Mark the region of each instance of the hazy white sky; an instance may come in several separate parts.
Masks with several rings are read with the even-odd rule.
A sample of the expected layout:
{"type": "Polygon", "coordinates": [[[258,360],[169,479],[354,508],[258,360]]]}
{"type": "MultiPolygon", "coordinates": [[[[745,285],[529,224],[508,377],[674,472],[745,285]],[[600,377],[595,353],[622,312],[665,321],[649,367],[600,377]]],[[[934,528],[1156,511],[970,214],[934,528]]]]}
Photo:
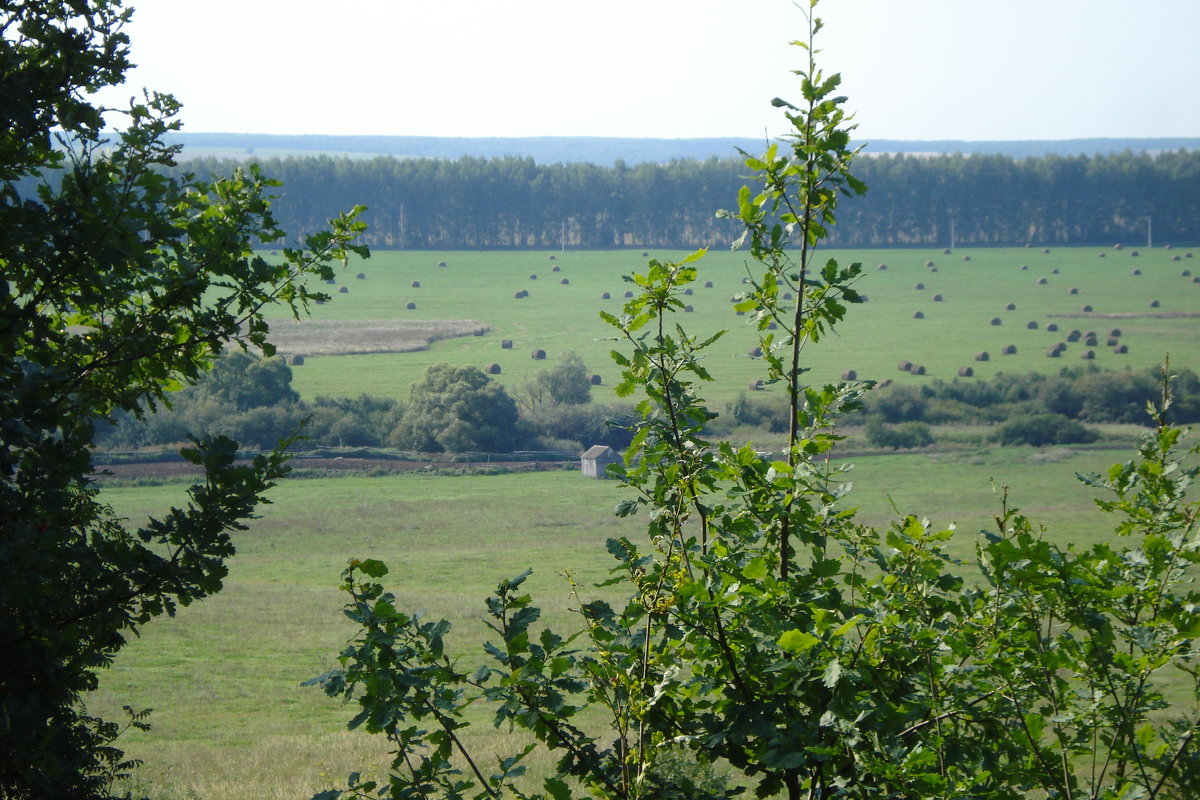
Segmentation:
{"type": "MultiPolygon", "coordinates": [[[[771,97],[798,97],[793,70],[805,55],[787,43],[803,34],[803,17],[789,0],[310,0],[132,0],[136,15],[129,29],[137,68],[109,102],[146,86],[175,94],[184,104],[185,131],[218,132],[495,136],[583,135],[679,138],[776,134],[784,130],[771,97]]],[[[823,0],[816,10],[828,26],[817,40],[827,72],[840,72],[863,139],[1057,139],[1087,137],[1200,136],[1200,0],[823,0]]]]}

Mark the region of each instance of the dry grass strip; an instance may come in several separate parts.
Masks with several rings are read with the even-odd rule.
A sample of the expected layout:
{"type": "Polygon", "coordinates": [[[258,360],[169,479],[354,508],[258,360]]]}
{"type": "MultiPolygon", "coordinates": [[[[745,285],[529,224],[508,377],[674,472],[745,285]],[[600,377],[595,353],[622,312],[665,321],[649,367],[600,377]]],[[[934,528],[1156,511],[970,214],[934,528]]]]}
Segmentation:
{"type": "Polygon", "coordinates": [[[323,320],[279,321],[272,323],[269,338],[280,354],[329,355],[350,355],[376,353],[410,352],[424,350],[435,340],[474,335],[477,330],[487,328],[486,324],[473,320],[418,320],[377,319],[327,321],[323,320]]]}

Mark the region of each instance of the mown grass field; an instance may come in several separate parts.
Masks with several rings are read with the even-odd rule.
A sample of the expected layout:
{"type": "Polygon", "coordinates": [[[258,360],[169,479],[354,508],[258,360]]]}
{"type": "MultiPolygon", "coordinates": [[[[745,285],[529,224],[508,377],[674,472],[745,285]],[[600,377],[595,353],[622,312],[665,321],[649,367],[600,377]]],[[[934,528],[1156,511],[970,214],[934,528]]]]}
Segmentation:
{"type": "MultiPolygon", "coordinates": [[[[350,771],[378,765],[383,743],[343,728],[354,711],[299,683],[331,667],[351,629],[340,613],[339,573],[350,557],[379,557],[392,567],[388,581],[403,608],[421,608],[455,622],[454,646],[478,664],[477,645],[483,638],[482,601],[500,579],[534,567],[529,584],[553,626],[571,625],[569,587],[560,573],[569,569],[584,583],[603,577],[610,564],[602,542],[612,536],[642,537],[644,519],[615,519],[610,511],[623,494],[614,482],[585,480],[575,471],[456,477],[418,474],[287,480],[276,488],[262,517],[237,536],[238,547],[224,591],[169,618],[154,621],[120,655],[91,702],[94,711],[118,715],[121,704],[155,708],[151,733],[129,735],[122,742],[130,755],[146,761],[133,788],[152,797],[216,800],[307,797],[311,792],[341,783],[350,771]]],[[[1090,505],[1094,493],[1077,483],[1073,473],[1098,471],[1131,455],[1128,451],[1007,448],[948,453],[875,456],[858,459],[851,475],[856,487],[850,498],[864,521],[883,525],[899,512],[928,516],[934,526],[958,525],[952,552],[965,559],[972,557],[975,537],[1000,507],[991,481],[1011,486],[1012,501],[1061,540],[1083,544],[1111,535],[1111,524],[1090,505]]],[[[103,497],[133,522],[182,500],[184,485],[106,487],[103,497]]],[[[471,734],[473,743],[489,751],[508,745],[507,736],[485,725],[471,734]]]]}
{"type": "MultiPolygon", "coordinates": [[[[805,353],[813,382],[833,381],[850,368],[861,378],[918,382],[954,378],[960,367],[971,366],[977,379],[1004,373],[1035,371],[1052,374],[1065,366],[1081,366],[1082,343],[1071,344],[1060,358],[1047,358],[1046,350],[1075,328],[1100,335],[1093,364],[1102,369],[1142,368],[1160,364],[1168,353],[1178,366],[1200,366],[1200,284],[1183,271],[1200,274],[1200,260],[1183,249],[1127,248],[1054,248],[960,249],[947,256],[940,250],[827,251],[820,256],[865,264],[859,289],[870,302],[853,308],[839,331],[805,353]],[[1129,354],[1119,355],[1104,343],[1111,329],[1118,328],[1129,354]],[[897,371],[901,359],[926,367],[924,377],[897,371]],[[1000,355],[1008,344],[1017,347],[1016,355],[1000,355]],[[975,362],[976,354],[987,351],[991,360],[975,362]]],[[[567,350],[575,350],[607,386],[614,383],[618,373],[609,356],[614,333],[597,318],[600,308],[618,314],[628,286],[621,277],[646,266],[640,250],[561,252],[376,252],[369,261],[352,263],[329,288],[333,301],[313,309],[313,320],[330,322],[471,320],[487,326],[487,333],[440,340],[418,352],[307,357],[305,365],[294,368],[294,384],[303,396],[375,394],[407,399],[409,387],[429,365],[440,361],[480,367],[499,364],[497,379],[512,390],[567,350]],[[546,350],[547,363],[531,359],[534,349],[546,350]],[[501,349],[505,338],[513,341],[512,350],[501,349]],[[522,289],[530,296],[513,298],[522,289]]],[[[712,251],[699,262],[700,277],[688,301],[695,310],[677,317],[691,333],[731,330],[709,353],[707,365],[718,381],[705,392],[711,401],[730,401],[760,374],[762,365],[746,355],[756,342],[746,316],[736,316],[729,299],[746,288],[747,259],[744,253],[712,251]]],[[[677,260],[686,253],[650,251],[649,257],[677,260]]],[[[276,325],[282,332],[297,324],[281,318],[276,325]]]]}

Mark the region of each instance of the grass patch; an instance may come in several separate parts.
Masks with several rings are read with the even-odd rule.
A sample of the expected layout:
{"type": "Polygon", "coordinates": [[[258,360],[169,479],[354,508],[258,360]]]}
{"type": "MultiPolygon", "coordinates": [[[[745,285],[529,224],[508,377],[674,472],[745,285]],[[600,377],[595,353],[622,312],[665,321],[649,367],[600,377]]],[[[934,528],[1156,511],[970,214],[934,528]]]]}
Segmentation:
{"type": "Polygon", "coordinates": [[[275,322],[271,330],[271,340],[281,355],[299,354],[309,356],[359,355],[377,353],[403,353],[424,350],[434,341],[472,335],[487,330],[487,324],[473,320],[421,320],[379,319],[327,320],[304,318],[289,323],[275,322]]]}

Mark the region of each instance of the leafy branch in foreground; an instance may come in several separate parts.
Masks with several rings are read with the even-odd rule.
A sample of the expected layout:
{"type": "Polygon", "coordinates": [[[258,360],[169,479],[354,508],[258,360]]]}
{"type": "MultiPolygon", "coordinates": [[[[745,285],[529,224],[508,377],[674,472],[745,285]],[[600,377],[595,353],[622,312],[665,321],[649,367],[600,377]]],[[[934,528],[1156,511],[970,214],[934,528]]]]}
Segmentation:
{"type": "Polygon", "coordinates": [[[735,216],[747,230],[752,288],[737,305],[755,320],[767,377],[788,394],[791,418],[786,448],[777,455],[705,439],[705,424],[714,416],[701,399],[706,349],[724,333],[698,337],[671,321],[697,271],[701,252],[675,263],[655,260],[629,279],[638,291],[619,315],[601,314],[621,341],[619,395],[641,395],[632,443],[616,473],[630,493],[615,513],[647,512],[647,538],[607,543],[616,563],[604,587],[624,589],[627,599],[618,609],[605,600],[580,601],[581,629],[565,635],[537,626],[540,612],[520,589],[525,575],[502,583],[486,604],[496,642],[483,646],[490,661],[472,670],[446,654],[447,623],[425,623],[396,611],[381,584],[356,576],[383,577],[379,562],[352,562],[344,577],[349,613],[362,628],[342,654],[340,668],[316,679],[330,695],[356,699],[362,711],[351,723],[373,725],[396,746],[388,783],[352,781],[319,796],[567,799],[592,795],[613,800],[704,795],[696,780],[664,779],[663,760],[687,752],[695,775],[715,765],[730,772],[729,796],[751,787],[760,798],[1186,798],[1200,779],[1196,740],[1200,686],[1194,655],[1198,505],[1184,497],[1196,473],[1176,452],[1182,434],[1161,416],[1171,407],[1167,375],[1155,431],[1134,461],[1086,481],[1112,495],[1099,508],[1117,518],[1118,542],[1079,549],[1057,543],[1004,499],[995,530],[979,536],[975,563],[958,563],[946,550],[955,534],[909,514],[881,531],[855,522],[845,468],[833,462],[840,416],[857,408],[869,384],[805,385],[804,351],[844,319],[861,267],[814,259],[840,196],[864,190],[848,173],[853,156],[836,78],[815,68],[813,41],[821,22],[811,18],[800,106],[782,103],[795,132],[784,155],[777,146],[748,162],[762,188],[742,191],[735,216]],[[494,726],[520,731],[558,757],[554,772],[537,783],[520,775],[528,745],[486,769],[460,746],[468,706],[490,702],[494,726]]]}

